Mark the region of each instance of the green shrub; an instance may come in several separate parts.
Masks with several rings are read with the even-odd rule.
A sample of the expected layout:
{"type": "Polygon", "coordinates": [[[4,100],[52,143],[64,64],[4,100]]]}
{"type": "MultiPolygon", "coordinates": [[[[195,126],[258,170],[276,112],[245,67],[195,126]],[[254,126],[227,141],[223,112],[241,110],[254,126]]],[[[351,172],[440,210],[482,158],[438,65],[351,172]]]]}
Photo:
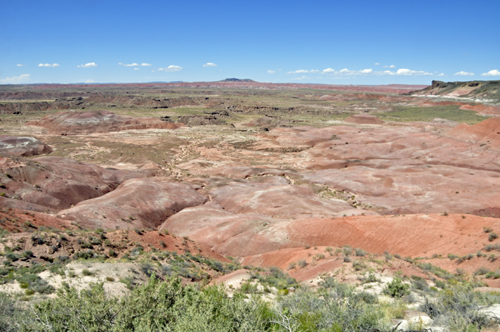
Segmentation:
{"type": "Polygon", "coordinates": [[[345,256],[347,256],[351,255],[353,251],[351,247],[347,246],[344,246],[342,249],[345,256]]]}
{"type": "Polygon", "coordinates": [[[90,244],[95,245],[101,245],[102,243],[101,239],[99,238],[94,237],[90,237],[90,244]]]}
{"type": "Polygon", "coordinates": [[[491,271],[487,268],[485,267],[481,267],[477,269],[474,273],[476,275],[484,275],[491,271]]]}
{"type": "Polygon", "coordinates": [[[493,231],[494,230],[490,227],[483,227],[483,231],[486,233],[489,233],[493,231]]]}
{"type": "Polygon", "coordinates": [[[401,278],[399,277],[394,277],[394,278],[391,283],[387,284],[386,288],[382,291],[386,294],[392,297],[399,298],[409,294],[409,285],[403,283],[401,278]]]}
{"type": "Polygon", "coordinates": [[[94,275],[94,273],[87,269],[83,269],[82,271],[82,275],[85,276],[90,276],[94,275]]]}
{"type": "Polygon", "coordinates": [[[24,258],[29,258],[33,257],[33,252],[30,250],[25,250],[27,251],[23,251],[21,255],[24,258]]]}
{"type": "Polygon", "coordinates": [[[423,278],[418,276],[412,275],[411,279],[412,284],[412,288],[418,290],[424,291],[428,291],[429,289],[429,287],[427,281],[423,278]]]}
{"type": "Polygon", "coordinates": [[[359,248],[355,249],[354,249],[356,257],[357,256],[361,256],[361,257],[366,255],[366,253],[363,249],[359,248]]]}
{"type": "Polygon", "coordinates": [[[146,285],[137,287],[129,296],[119,299],[107,296],[101,283],[87,290],[78,291],[65,285],[58,293],[58,298],[42,302],[34,306],[32,331],[39,331],[46,330],[46,326],[51,326],[53,331],[152,331],[248,331],[248,332],[269,330],[270,324],[267,319],[271,314],[267,306],[259,302],[247,302],[241,297],[228,298],[222,289],[218,287],[209,287],[199,291],[195,287],[182,285],[180,279],[171,279],[166,282],[161,282],[152,277],[146,285]]]}
{"type": "Polygon", "coordinates": [[[12,262],[14,262],[18,260],[19,258],[20,257],[16,254],[12,252],[8,252],[5,256],[6,259],[12,262]]]}
{"type": "Polygon", "coordinates": [[[353,266],[355,270],[356,271],[360,271],[366,268],[366,264],[365,264],[361,261],[359,260],[357,260],[353,262],[353,266]]]}
{"type": "MultiPolygon", "coordinates": [[[[434,324],[446,326],[451,331],[464,332],[475,331],[479,331],[484,327],[490,325],[490,321],[486,317],[479,309],[486,304],[492,304],[488,300],[488,295],[475,293],[472,285],[463,283],[462,284],[454,282],[446,285],[444,289],[439,292],[436,300],[431,302],[427,300],[420,306],[419,310],[425,312],[434,320],[434,324]]],[[[493,299],[493,301],[498,301],[498,299],[493,299]]]]}
{"type": "Polygon", "coordinates": [[[495,271],[491,271],[486,273],[485,277],[491,279],[499,279],[500,277],[500,273],[495,271]]]}
{"type": "Polygon", "coordinates": [[[383,325],[382,319],[384,315],[379,308],[373,305],[376,301],[376,297],[366,293],[357,294],[351,286],[336,282],[334,278],[328,277],[320,281],[318,292],[312,292],[306,289],[300,289],[296,292],[284,297],[275,310],[275,317],[271,320],[279,327],[278,331],[360,331],[388,331],[387,327],[383,325]]]}
{"type": "Polygon", "coordinates": [[[498,238],[498,235],[496,233],[492,232],[491,231],[488,235],[488,240],[491,242],[498,238]]]}

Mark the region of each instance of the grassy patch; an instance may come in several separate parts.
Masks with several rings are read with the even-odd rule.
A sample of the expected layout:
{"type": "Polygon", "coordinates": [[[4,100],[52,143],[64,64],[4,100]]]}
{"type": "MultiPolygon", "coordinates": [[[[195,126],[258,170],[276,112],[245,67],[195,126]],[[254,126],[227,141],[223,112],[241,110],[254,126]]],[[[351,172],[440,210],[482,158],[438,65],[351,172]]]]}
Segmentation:
{"type": "Polygon", "coordinates": [[[411,121],[431,121],[436,118],[440,118],[467,124],[475,124],[487,119],[489,117],[479,116],[475,111],[462,110],[456,105],[444,105],[446,106],[424,107],[400,106],[394,107],[393,111],[378,114],[376,115],[382,119],[392,121],[400,121],[404,122],[411,121]]]}

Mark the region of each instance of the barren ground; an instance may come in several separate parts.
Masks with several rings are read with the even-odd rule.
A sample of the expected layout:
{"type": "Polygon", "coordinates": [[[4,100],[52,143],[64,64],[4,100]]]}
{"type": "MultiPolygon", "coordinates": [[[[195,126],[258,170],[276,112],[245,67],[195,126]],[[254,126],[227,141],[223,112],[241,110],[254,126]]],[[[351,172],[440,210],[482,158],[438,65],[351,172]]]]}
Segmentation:
{"type": "MultiPolygon", "coordinates": [[[[419,87],[334,87],[258,84],[251,86],[201,83],[197,85],[35,86],[1,87],[0,92],[0,135],[36,138],[32,146],[21,140],[0,142],[0,225],[4,231],[4,246],[12,247],[12,241],[48,230],[94,231],[102,227],[112,242],[124,231],[137,237],[131,242],[160,251],[171,251],[176,241],[171,235],[188,238],[193,244],[183,249],[221,260],[229,256],[239,263],[256,267],[280,266],[300,281],[312,282],[323,274],[338,275],[342,280],[355,282],[358,275],[371,271],[440,278],[438,267],[452,274],[475,276],[489,286],[500,286],[495,278],[500,275],[497,259],[500,243],[496,235],[500,230],[500,124],[498,105],[397,95],[419,87]],[[434,268],[421,268],[423,263],[431,263],[434,268]],[[166,233],[170,242],[158,239],[166,233]]],[[[69,248],[63,246],[43,254],[55,258],[82,250],[80,244],[69,248]]],[[[122,244],[114,252],[117,260],[134,248],[122,244]]],[[[80,262],[70,268],[80,271],[80,262]]],[[[41,253],[34,252],[35,258],[41,259],[41,253]]],[[[20,250],[33,250],[27,245],[20,250]]],[[[211,279],[219,274],[210,272],[211,279]]]]}

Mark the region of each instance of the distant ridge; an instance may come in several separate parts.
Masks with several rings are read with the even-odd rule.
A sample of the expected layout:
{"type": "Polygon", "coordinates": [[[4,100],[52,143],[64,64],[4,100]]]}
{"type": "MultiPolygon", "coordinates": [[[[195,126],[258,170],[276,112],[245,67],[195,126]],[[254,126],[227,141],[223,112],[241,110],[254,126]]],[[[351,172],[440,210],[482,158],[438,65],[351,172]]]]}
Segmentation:
{"type": "Polygon", "coordinates": [[[248,79],[229,78],[224,79],[226,80],[222,80],[219,82],[255,82],[254,80],[248,79]]]}
{"type": "Polygon", "coordinates": [[[500,80],[490,81],[476,81],[454,82],[446,82],[433,80],[431,86],[421,90],[414,91],[407,93],[410,95],[432,95],[450,97],[463,97],[470,98],[493,99],[500,99],[500,80]]]}

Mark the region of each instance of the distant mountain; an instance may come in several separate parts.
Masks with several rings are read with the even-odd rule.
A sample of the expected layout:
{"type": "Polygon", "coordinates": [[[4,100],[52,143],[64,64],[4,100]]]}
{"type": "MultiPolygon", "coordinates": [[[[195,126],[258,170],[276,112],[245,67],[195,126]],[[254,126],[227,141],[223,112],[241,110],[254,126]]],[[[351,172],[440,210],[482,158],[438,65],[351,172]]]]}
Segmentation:
{"type": "Polygon", "coordinates": [[[500,99],[500,81],[478,81],[454,82],[432,81],[432,85],[424,89],[410,92],[409,95],[435,95],[451,97],[463,97],[487,99],[500,99]]]}
{"type": "Polygon", "coordinates": [[[222,80],[219,82],[255,82],[254,80],[248,79],[229,78],[224,79],[226,80],[222,80]]]}

